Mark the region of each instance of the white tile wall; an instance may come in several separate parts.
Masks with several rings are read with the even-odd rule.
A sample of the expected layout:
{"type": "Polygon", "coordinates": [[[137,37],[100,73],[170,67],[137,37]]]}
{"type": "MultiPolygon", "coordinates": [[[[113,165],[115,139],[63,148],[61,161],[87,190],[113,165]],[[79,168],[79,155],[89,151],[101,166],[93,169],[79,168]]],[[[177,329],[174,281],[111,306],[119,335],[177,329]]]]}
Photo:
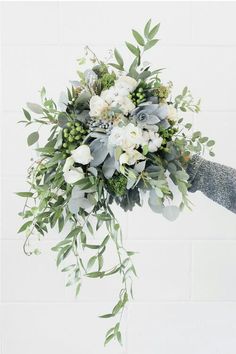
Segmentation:
{"type": "MultiPolygon", "coordinates": [[[[1,354],[71,353],[96,354],[104,353],[123,354],[234,354],[236,350],[235,332],[236,298],[236,218],[233,214],[207,199],[198,192],[190,196],[194,205],[193,212],[185,211],[175,223],[170,223],[150,211],[147,206],[136,208],[133,213],[123,214],[118,207],[116,211],[123,226],[126,241],[129,248],[138,251],[135,260],[139,276],[135,283],[135,300],[126,314],[125,346],[121,348],[115,344],[105,349],[102,344],[103,335],[110,321],[100,320],[96,316],[110,309],[119,287],[119,277],[104,281],[87,280],[82,289],[80,299],[76,300],[72,289],[64,288],[65,278],[56,268],[51,248],[60,237],[55,229],[38,245],[42,251],[41,256],[27,258],[22,251],[23,237],[16,234],[20,221],[16,213],[21,210],[22,200],[13,193],[25,188],[25,171],[34,153],[24,144],[28,133],[17,122],[21,117],[21,107],[28,101],[38,101],[38,90],[45,84],[50,95],[56,99],[71,79],[76,79],[76,59],[83,54],[83,45],[92,45],[100,57],[104,57],[110,48],[117,47],[128,61],[128,53],[122,46],[123,41],[131,39],[130,28],[141,28],[148,18],[161,22],[160,44],[150,52],[148,59],[157,66],[166,68],[162,76],[164,81],[174,80],[176,93],[187,84],[192,90],[195,97],[202,97],[203,112],[193,119],[195,127],[216,140],[216,161],[236,167],[235,150],[236,111],[235,107],[236,57],[235,20],[236,2],[162,2],[1,2],[2,52],[2,168],[2,309],[3,324],[1,354]]],[[[106,262],[114,262],[111,251],[106,262]]]]}

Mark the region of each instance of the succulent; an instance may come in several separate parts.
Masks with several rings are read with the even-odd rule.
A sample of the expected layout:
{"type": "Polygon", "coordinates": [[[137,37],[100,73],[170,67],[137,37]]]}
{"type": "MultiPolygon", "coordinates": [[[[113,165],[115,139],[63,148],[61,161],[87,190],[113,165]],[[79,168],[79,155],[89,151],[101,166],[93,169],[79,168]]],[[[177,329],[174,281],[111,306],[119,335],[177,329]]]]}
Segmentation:
{"type": "Polygon", "coordinates": [[[168,128],[169,124],[167,120],[168,112],[168,106],[166,105],[148,103],[150,104],[141,105],[137,107],[137,108],[133,110],[132,114],[131,114],[137,124],[144,128],[145,127],[149,129],[150,129],[155,125],[159,125],[165,127],[163,128],[168,128]]]}

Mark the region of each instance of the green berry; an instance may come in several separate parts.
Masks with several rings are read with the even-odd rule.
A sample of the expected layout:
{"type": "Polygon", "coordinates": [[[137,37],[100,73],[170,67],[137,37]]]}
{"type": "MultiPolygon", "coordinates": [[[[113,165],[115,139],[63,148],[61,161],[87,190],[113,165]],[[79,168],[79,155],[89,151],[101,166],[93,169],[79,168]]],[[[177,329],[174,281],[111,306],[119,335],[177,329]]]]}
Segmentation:
{"type": "Polygon", "coordinates": [[[70,123],[69,121],[67,124],[68,127],[71,127],[72,125],[71,121],[70,123]]]}
{"type": "Polygon", "coordinates": [[[78,134],[76,137],[75,135],[75,140],[80,140],[80,136],[78,134]]]}
{"type": "Polygon", "coordinates": [[[75,135],[76,134],[76,130],[74,129],[72,129],[70,133],[71,135],[75,135]]]}
{"type": "Polygon", "coordinates": [[[70,141],[68,142],[73,142],[74,140],[75,139],[71,136],[69,136],[68,140],[70,141]]]}
{"type": "Polygon", "coordinates": [[[67,143],[63,143],[63,147],[66,148],[67,148],[67,143]]]}
{"type": "Polygon", "coordinates": [[[142,91],[143,93],[143,88],[141,86],[138,91],[141,93],[142,91]]]}

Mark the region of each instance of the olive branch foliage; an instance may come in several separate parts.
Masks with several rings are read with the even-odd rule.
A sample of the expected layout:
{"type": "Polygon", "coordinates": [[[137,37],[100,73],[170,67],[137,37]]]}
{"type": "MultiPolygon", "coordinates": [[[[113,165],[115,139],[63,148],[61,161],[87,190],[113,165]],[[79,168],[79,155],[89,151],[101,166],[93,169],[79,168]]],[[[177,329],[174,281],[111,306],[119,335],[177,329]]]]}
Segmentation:
{"type": "MultiPolygon", "coordinates": [[[[52,249],[56,254],[56,263],[63,273],[67,273],[67,281],[66,286],[74,286],[76,295],[79,294],[84,278],[100,278],[111,277],[119,274],[121,279],[121,287],[116,303],[112,309],[99,317],[114,319],[114,324],[107,332],[105,338],[105,344],[115,339],[122,345],[121,323],[124,311],[128,303],[133,297],[132,285],[136,272],[133,262],[133,257],[135,253],[126,249],[123,241],[121,227],[112,210],[108,192],[105,186],[106,182],[99,167],[93,169],[88,167],[84,178],[74,184],[87,195],[93,205],[92,211],[88,212],[81,208],[76,215],[67,208],[73,192],[73,186],[64,182],[63,169],[67,155],[61,150],[62,142],[62,129],[66,123],[75,121],[76,117],[74,112],[60,112],[55,102],[47,97],[46,91],[43,87],[40,93],[42,104],[28,103],[28,109],[23,109],[24,119],[19,121],[27,126],[35,124],[38,128],[28,136],[27,142],[29,146],[36,144],[39,139],[41,126],[48,126],[50,130],[48,141],[44,146],[35,148],[39,156],[28,169],[27,181],[29,185],[29,192],[17,192],[18,196],[25,198],[25,204],[23,210],[20,214],[24,221],[18,232],[25,233],[24,251],[28,255],[39,254],[39,250],[32,248],[30,241],[35,235],[45,236],[50,229],[57,228],[59,234],[69,224],[70,230],[66,237],[55,245],[52,249]],[[113,245],[117,256],[112,267],[106,267],[104,256],[109,244],[113,245]],[[99,241],[95,237],[96,232],[105,227],[103,238],[99,241]]],[[[125,71],[130,76],[137,80],[149,80],[149,82],[160,82],[158,75],[161,69],[151,71],[150,67],[142,67],[142,55],[159,41],[156,37],[160,24],[151,27],[151,19],[146,24],[142,35],[137,30],[132,30],[135,43],[126,42],[127,47],[134,57],[130,67],[126,70],[123,58],[116,48],[114,52],[114,58],[117,62],[107,64],[119,71],[125,71]]],[[[199,132],[195,132],[188,138],[185,131],[190,131],[193,126],[189,123],[182,125],[176,136],[175,143],[183,154],[183,158],[188,158],[191,152],[201,153],[206,148],[210,149],[210,153],[213,157],[212,147],[215,141],[203,136],[199,132]]],[[[142,182],[144,188],[154,188],[160,198],[166,195],[172,198],[164,177],[164,168],[157,171],[141,172],[139,176],[134,176],[134,183],[142,182]]],[[[183,205],[190,205],[187,197],[188,177],[183,169],[171,162],[165,165],[182,194],[183,205]]],[[[188,88],[186,86],[181,94],[176,97],[174,105],[183,112],[187,111],[198,112],[200,101],[195,103],[188,88]]],[[[164,164],[156,154],[149,154],[150,161],[159,165],[164,164]]],[[[69,103],[73,101],[76,89],[72,86],[67,92],[69,103]]],[[[88,51],[93,54],[92,62],[101,64],[102,63],[87,46],[88,51]]],[[[82,106],[88,97],[82,94],[78,103],[82,106]]],[[[128,178],[134,172],[124,168],[123,173],[128,178]]],[[[179,126],[184,122],[182,118],[178,122],[179,126]]],[[[82,81],[83,74],[78,72],[82,81]]]]}

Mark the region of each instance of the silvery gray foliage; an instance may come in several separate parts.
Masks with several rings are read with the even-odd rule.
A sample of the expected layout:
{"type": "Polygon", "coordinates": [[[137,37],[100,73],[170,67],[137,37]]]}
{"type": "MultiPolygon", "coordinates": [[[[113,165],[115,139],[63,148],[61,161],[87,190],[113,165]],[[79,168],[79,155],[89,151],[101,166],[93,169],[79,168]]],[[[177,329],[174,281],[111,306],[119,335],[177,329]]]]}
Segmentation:
{"type": "Polygon", "coordinates": [[[132,111],[131,115],[134,119],[137,124],[143,128],[152,129],[153,126],[158,124],[159,125],[163,126],[164,128],[168,128],[169,124],[167,120],[168,112],[167,106],[166,105],[154,104],[149,102],[149,103],[139,105],[139,106],[132,111]]]}
{"type": "Polygon", "coordinates": [[[116,162],[114,156],[108,156],[105,160],[103,164],[102,170],[105,177],[106,178],[108,179],[112,177],[116,169],[116,162]]]}
{"type": "Polygon", "coordinates": [[[85,192],[80,190],[81,189],[77,186],[73,186],[71,197],[68,203],[68,207],[71,213],[76,214],[78,213],[80,208],[85,209],[91,208],[92,206],[91,202],[85,197],[85,192]]]}
{"type": "Polygon", "coordinates": [[[95,167],[99,166],[102,162],[103,163],[106,158],[108,154],[108,147],[107,149],[108,142],[108,138],[109,137],[105,136],[104,137],[93,140],[90,145],[91,154],[93,158],[94,159],[90,162],[90,166],[95,167]]]}
{"type": "Polygon", "coordinates": [[[87,124],[90,118],[89,111],[90,110],[84,110],[76,116],[76,119],[83,123],[83,124],[87,124]]]}
{"type": "Polygon", "coordinates": [[[63,90],[60,94],[57,105],[58,106],[58,110],[62,112],[65,112],[67,108],[68,102],[68,97],[67,95],[63,90]]]}

